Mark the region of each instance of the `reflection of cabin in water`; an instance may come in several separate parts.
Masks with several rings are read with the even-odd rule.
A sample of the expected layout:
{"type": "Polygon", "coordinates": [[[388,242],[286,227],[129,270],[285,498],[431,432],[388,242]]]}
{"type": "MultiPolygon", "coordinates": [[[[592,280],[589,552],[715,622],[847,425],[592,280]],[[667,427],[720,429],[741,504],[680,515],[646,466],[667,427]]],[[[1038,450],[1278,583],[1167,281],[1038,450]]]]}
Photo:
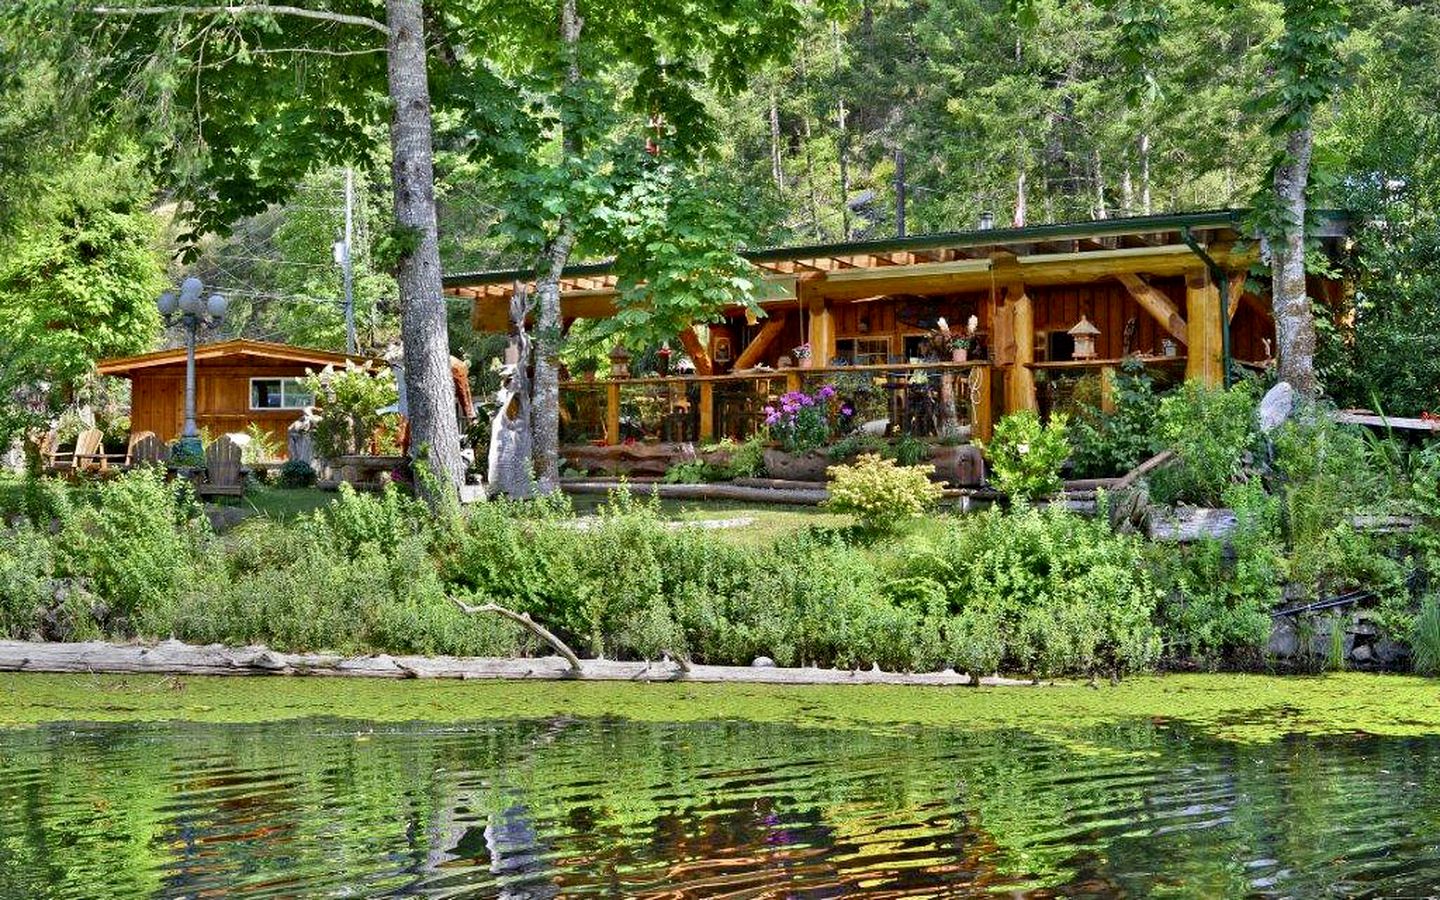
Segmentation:
{"type": "MultiPolygon", "coordinates": [[[[936,377],[963,377],[975,431],[985,436],[994,414],[1046,405],[1047,393],[1069,378],[1118,366],[1125,357],[1138,356],[1157,369],[1210,384],[1222,382],[1226,352],[1239,364],[1261,364],[1272,353],[1274,334],[1267,280],[1247,280],[1246,273],[1260,258],[1260,246],[1242,228],[1243,211],[1226,210],[755,250],[742,254],[764,274],[766,317],[748,320],[742,308],[727,310],[723,320],[676,336],[697,370],[681,400],[694,425],[685,436],[703,439],[735,430],[718,422],[724,413],[720,398],[734,379],[761,379],[755,393],[776,391],[775,378],[797,346],[809,343],[814,358],[785,373],[783,386],[803,386],[848,370],[886,372],[905,384],[921,382],[917,367],[936,377]],[[954,328],[973,316],[979,321],[973,349],[964,363],[939,358],[928,345],[941,316],[954,328]],[[1094,357],[1076,360],[1071,331],[1083,317],[1097,328],[1094,357]]],[[[479,330],[506,331],[509,295],[515,282],[533,278],[527,271],[491,271],[447,276],[446,292],[472,300],[472,323],[479,330]]],[[[605,263],[569,267],[561,284],[564,321],[611,316],[615,310],[615,278],[605,263]]],[[[604,441],[619,437],[620,388],[610,384],[604,441]]],[[[1321,239],[1332,245],[1343,235],[1343,220],[1332,216],[1322,223],[1321,239]]],[[[1330,299],[1341,288],[1338,282],[1314,280],[1311,295],[1330,299]]]]}

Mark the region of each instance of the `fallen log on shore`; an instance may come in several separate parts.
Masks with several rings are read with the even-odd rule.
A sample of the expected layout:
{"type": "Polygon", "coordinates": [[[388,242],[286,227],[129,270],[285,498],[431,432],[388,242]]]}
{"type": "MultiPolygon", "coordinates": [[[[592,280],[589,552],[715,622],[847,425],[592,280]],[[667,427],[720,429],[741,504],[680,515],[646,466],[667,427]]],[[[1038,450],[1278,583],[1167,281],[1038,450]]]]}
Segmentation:
{"type": "MultiPolygon", "coordinates": [[[[169,639],[156,644],[121,644],[97,641],[74,643],[0,641],[0,671],[46,673],[92,673],[214,676],[299,676],[500,680],[554,680],[650,682],[673,681],[716,683],[795,685],[872,684],[926,686],[959,686],[973,684],[969,675],[955,672],[916,673],[767,666],[713,666],[669,660],[642,662],[584,659],[577,670],[562,656],[519,658],[389,656],[346,657],[324,653],[286,654],[260,646],[193,645],[169,639]]],[[[1030,681],[986,676],[978,681],[983,686],[1030,685],[1030,681]]]]}

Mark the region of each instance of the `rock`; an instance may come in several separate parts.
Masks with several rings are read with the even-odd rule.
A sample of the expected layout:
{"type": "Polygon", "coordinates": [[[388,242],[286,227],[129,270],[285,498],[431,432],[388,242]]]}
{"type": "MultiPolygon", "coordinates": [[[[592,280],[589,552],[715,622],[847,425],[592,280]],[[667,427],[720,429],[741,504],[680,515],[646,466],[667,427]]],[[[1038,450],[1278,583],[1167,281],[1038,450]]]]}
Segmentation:
{"type": "Polygon", "coordinates": [[[1365,663],[1373,660],[1373,655],[1371,645],[1365,644],[1360,644],[1355,646],[1350,655],[1350,658],[1357,663],[1365,663]]]}
{"type": "Polygon", "coordinates": [[[1295,620],[1289,617],[1281,617],[1273,621],[1271,634],[1266,652],[1272,656],[1283,658],[1292,658],[1299,652],[1299,638],[1295,620]]]}
{"type": "Polygon", "coordinates": [[[1408,660],[1410,653],[1409,649],[1404,645],[1383,636],[1373,644],[1372,650],[1375,660],[1380,664],[1387,667],[1396,666],[1408,660]]]}
{"type": "Polygon", "coordinates": [[[1335,616],[1318,616],[1312,619],[1314,629],[1311,644],[1311,654],[1318,659],[1329,659],[1331,646],[1331,629],[1338,626],[1343,630],[1342,645],[1342,656],[1348,658],[1352,652],[1355,642],[1354,637],[1335,616]]]}
{"type": "Polygon", "coordinates": [[[775,667],[775,662],[771,658],[764,656],[758,656],[752,661],[751,666],[753,668],[771,668],[775,667]]]}
{"type": "Polygon", "coordinates": [[[1292,385],[1283,381],[1278,383],[1265,394],[1260,403],[1257,412],[1258,425],[1262,433],[1270,434],[1282,425],[1289,417],[1294,408],[1296,395],[1292,385]]]}
{"type": "Polygon", "coordinates": [[[204,508],[205,514],[210,523],[213,530],[217,532],[223,532],[228,530],[253,515],[252,511],[240,508],[207,504],[204,508]]]}

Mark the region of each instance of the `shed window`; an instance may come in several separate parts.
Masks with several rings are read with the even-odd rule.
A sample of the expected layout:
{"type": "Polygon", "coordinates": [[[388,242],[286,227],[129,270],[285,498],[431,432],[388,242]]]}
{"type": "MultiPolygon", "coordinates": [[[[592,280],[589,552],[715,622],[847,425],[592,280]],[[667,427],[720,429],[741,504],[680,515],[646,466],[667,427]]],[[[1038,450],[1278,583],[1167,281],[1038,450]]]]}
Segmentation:
{"type": "Polygon", "coordinates": [[[278,409],[300,409],[313,404],[313,397],[296,378],[251,378],[250,383],[250,409],[255,410],[278,409]]]}

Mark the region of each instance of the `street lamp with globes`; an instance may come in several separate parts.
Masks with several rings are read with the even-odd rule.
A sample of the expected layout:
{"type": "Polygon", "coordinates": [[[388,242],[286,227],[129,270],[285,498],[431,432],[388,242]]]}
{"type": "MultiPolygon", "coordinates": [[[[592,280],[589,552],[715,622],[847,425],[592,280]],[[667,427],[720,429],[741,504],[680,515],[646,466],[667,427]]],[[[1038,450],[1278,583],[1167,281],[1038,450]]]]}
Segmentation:
{"type": "Polygon", "coordinates": [[[207,299],[203,298],[204,285],[199,278],[192,276],[183,281],[179,293],[166,292],[156,300],[157,307],[167,326],[179,324],[184,327],[186,335],[187,357],[184,404],[184,425],[177,449],[180,455],[196,457],[204,451],[196,421],[196,400],[195,351],[199,332],[202,327],[218,327],[223,319],[227,306],[226,298],[216,292],[207,299]]]}

